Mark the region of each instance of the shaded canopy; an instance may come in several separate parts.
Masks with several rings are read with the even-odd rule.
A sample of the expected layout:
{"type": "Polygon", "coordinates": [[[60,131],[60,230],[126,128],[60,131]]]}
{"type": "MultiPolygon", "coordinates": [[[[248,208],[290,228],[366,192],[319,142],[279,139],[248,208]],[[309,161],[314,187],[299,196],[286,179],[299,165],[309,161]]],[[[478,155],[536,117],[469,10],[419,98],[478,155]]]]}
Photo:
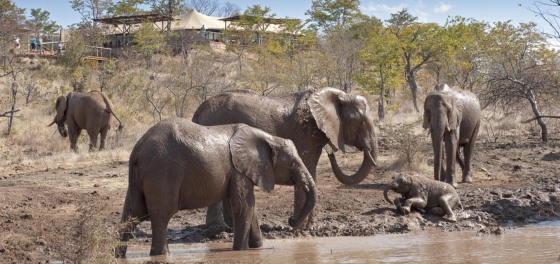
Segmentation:
{"type": "Polygon", "coordinates": [[[223,17],[214,17],[205,15],[194,10],[191,10],[185,14],[174,17],[174,21],[172,24],[172,30],[183,29],[200,29],[203,25],[206,30],[220,31],[225,29],[225,22],[220,20],[223,17]]]}

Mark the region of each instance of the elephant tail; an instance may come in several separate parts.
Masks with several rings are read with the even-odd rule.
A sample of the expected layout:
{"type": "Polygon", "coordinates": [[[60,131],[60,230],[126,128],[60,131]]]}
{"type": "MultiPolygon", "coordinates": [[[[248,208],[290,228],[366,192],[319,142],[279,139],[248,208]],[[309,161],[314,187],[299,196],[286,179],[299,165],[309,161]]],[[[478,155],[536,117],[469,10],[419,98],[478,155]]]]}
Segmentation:
{"type": "Polygon", "coordinates": [[[121,131],[123,127],[121,120],[117,117],[113,109],[113,106],[109,99],[106,96],[106,95],[100,92],[101,95],[110,113],[116,118],[119,123],[119,125],[117,131],[121,131]]]}

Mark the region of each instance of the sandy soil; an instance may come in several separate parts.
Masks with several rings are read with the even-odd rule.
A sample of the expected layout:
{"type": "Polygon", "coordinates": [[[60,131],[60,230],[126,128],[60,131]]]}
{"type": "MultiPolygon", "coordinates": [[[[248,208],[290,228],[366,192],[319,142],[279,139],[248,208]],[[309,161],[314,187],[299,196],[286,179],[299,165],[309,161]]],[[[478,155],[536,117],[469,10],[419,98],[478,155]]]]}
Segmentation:
{"type": "MultiPolygon", "coordinates": [[[[560,142],[556,141],[543,145],[536,136],[521,135],[506,137],[495,143],[481,141],[477,147],[474,163],[474,182],[470,184],[460,184],[458,190],[465,208],[458,213],[459,220],[455,223],[443,221],[440,217],[421,212],[414,212],[407,216],[402,215],[383,199],[382,190],[397,172],[391,168],[396,156],[394,142],[388,135],[383,135],[380,144],[382,149],[379,168],[360,184],[355,186],[341,185],[332,174],[325,154],[320,161],[318,172],[319,201],[316,210],[316,223],[312,229],[292,230],[286,222],[292,211],[293,187],[278,185],[272,193],[256,190],[263,234],[268,239],[308,236],[368,236],[391,233],[404,233],[416,230],[434,229],[448,231],[476,230],[482,233],[499,234],[502,227],[519,225],[560,218],[560,178],[558,178],[560,153],[560,142]]],[[[42,262],[83,259],[99,253],[99,262],[103,262],[103,256],[110,258],[110,250],[114,245],[126,189],[128,160],[103,160],[92,155],[91,161],[83,161],[58,165],[36,163],[30,166],[14,165],[0,169],[0,259],[7,263],[42,262]]],[[[232,242],[232,232],[204,227],[205,208],[179,212],[170,223],[170,243],[184,243],[216,241],[232,242]]],[[[342,168],[348,172],[355,170],[361,160],[361,153],[351,153],[339,158],[342,168]]],[[[151,231],[148,221],[140,225],[133,243],[149,244],[151,231]]],[[[424,149],[431,149],[427,137],[421,141],[424,149]]],[[[422,155],[431,156],[431,151],[422,155]]]]}

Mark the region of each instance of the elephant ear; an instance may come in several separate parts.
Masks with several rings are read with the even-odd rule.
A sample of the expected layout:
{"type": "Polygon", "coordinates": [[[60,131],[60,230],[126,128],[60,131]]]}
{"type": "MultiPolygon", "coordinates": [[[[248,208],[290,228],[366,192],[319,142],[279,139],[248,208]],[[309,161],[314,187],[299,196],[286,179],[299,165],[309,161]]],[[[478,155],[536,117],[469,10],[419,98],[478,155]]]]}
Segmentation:
{"type": "Polygon", "coordinates": [[[343,134],[344,129],[341,117],[341,106],[343,101],[347,100],[348,95],[342,91],[334,88],[324,88],[313,93],[308,100],[308,104],[319,129],[324,132],[331,142],[331,146],[336,150],[340,149],[345,152],[344,132],[343,134]]]}
{"type": "Polygon", "coordinates": [[[60,123],[64,118],[66,113],[67,103],[68,101],[66,96],[59,96],[56,101],[56,107],[57,113],[55,119],[56,123],[60,123]]]}
{"type": "Polygon", "coordinates": [[[255,185],[257,185],[266,191],[270,191],[274,189],[274,184],[275,180],[274,173],[274,158],[275,156],[274,149],[269,143],[272,138],[272,136],[260,130],[245,125],[241,125],[229,141],[233,165],[238,171],[251,179],[255,185]]]}
{"type": "Polygon", "coordinates": [[[459,120],[456,102],[456,98],[450,95],[447,95],[446,98],[443,103],[447,109],[447,115],[448,123],[447,128],[446,126],[447,131],[451,131],[457,129],[458,124],[459,120]]]}
{"type": "Polygon", "coordinates": [[[426,129],[430,128],[430,118],[429,107],[430,109],[429,103],[431,99],[429,94],[428,96],[425,100],[424,105],[423,122],[423,128],[426,129]]]}

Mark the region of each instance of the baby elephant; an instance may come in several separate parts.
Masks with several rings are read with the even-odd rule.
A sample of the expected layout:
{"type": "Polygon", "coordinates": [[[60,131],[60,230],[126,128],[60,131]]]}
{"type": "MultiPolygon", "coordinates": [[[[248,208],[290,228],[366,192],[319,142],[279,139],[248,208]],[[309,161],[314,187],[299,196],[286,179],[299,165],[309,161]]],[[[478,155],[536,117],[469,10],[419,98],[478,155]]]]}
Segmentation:
{"type": "Polygon", "coordinates": [[[398,210],[406,214],[410,213],[412,207],[420,209],[424,208],[430,210],[432,213],[441,215],[445,214],[443,218],[454,223],[457,219],[452,209],[458,206],[462,206],[458,195],[454,187],[447,183],[429,179],[416,174],[409,174],[401,173],[384,189],[384,197],[389,203],[394,203],[398,210]],[[402,195],[402,198],[396,198],[391,202],[388,196],[388,190],[392,190],[402,195]]]}
{"type": "MultiPolygon", "coordinates": [[[[295,209],[292,217],[287,220],[292,227],[300,227],[313,209],[316,203],[317,195],[315,183],[299,156],[292,141],[273,136],[258,129],[241,124],[210,126],[202,126],[180,118],[171,118],[163,121],[149,129],[135,145],[130,155],[128,188],[121,221],[127,225],[121,230],[121,241],[129,240],[137,224],[144,220],[151,220],[152,240],[150,255],[161,255],[169,253],[167,243],[167,227],[172,216],[180,210],[202,208],[226,199],[230,201],[233,213],[233,250],[262,247],[262,239],[255,206],[254,185],[271,192],[275,183],[294,186],[306,194],[302,209],[295,209]]],[[[116,255],[123,258],[126,254],[126,245],[120,245],[116,251],[116,255]]]]}

